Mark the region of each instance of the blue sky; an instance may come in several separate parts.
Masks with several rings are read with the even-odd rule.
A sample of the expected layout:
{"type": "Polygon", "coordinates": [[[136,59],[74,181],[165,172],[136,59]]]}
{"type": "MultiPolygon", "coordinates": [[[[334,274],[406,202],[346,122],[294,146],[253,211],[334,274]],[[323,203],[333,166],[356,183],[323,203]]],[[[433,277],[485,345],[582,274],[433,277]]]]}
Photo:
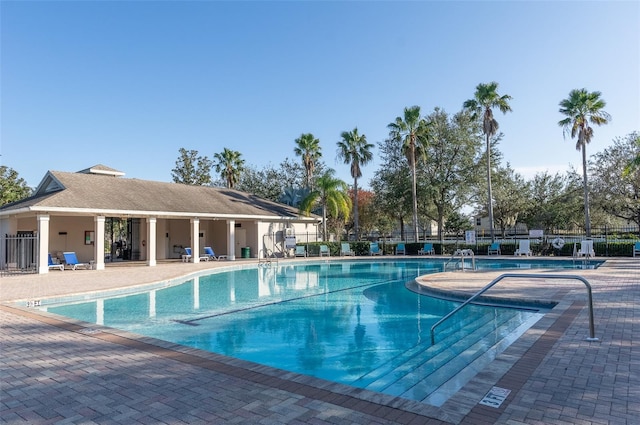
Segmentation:
{"type": "MultiPolygon", "coordinates": [[[[309,131],[321,140],[324,161],[350,184],[349,167],[336,161],[336,144],[342,131],[358,128],[374,145],[388,137],[387,125],[408,106],[420,105],[425,116],[438,106],[453,114],[472,96],[478,83],[498,81],[500,93],[513,96],[511,114],[496,113],[504,137],[499,147],[505,160],[528,179],[537,171],[562,171],[582,163],[573,140],[564,140],[557,105],[575,87],[601,91],[613,120],[608,126],[595,128],[595,137],[586,152],[593,155],[640,126],[640,1],[491,1],[415,1],[409,2],[351,1],[272,2],[170,1],[0,1],[0,68],[0,160],[35,187],[47,170],[76,171],[101,163],[125,172],[127,177],[169,182],[181,146],[212,158],[225,147],[240,151],[247,163],[261,168],[294,157],[294,139],[309,131]]],[[[376,169],[384,166],[376,152],[373,162],[364,168],[365,187],[376,169]]]]}

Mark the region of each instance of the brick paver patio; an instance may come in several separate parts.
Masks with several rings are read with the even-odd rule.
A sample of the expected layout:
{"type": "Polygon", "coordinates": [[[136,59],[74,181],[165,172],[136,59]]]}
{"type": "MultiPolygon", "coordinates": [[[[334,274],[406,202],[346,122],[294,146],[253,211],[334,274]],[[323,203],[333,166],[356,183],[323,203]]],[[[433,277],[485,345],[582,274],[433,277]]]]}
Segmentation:
{"type": "MultiPolygon", "coordinates": [[[[588,321],[584,284],[571,281],[513,281],[490,290],[492,295],[515,299],[532,298],[559,302],[557,306],[440,407],[382,395],[134,335],[124,332],[82,323],[22,307],[31,300],[168,280],[192,272],[231,264],[223,262],[192,264],[170,263],[153,266],[108,267],[102,271],[53,271],[45,275],[13,276],[0,278],[0,351],[0,419],[1,423],[64,424],[212,424],[223,423],[288,424],[427,424],[457,423],[472,424],[640,424],[640,267],[640,259],[611,259],[598,269],[564,272],[584,276],[593,286],[597,343],[587,341],[588,321]],[[498,409],[477,404],[494,385],[512,391],[498,409]]],[[[465,273],[436,274],[420,279],[425,288],[452,293],[475,291],[500,273],[465,273]]]]}

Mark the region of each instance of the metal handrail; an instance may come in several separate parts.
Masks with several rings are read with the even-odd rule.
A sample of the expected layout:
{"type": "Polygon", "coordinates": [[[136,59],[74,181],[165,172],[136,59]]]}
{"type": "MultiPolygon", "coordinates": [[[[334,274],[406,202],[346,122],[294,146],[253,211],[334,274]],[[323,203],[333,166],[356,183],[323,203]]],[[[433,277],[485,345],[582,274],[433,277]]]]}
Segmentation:
{"type": "Polygon", "coordinates": [[[266,264],[270,266],[274,259],[275,259],[276,265],[278,264],[278,257],[269,249],[261,249],[258,256],[259,257],[258,262],[259,267],[262,264],[266,264]]]}
{"type": "Polygon", "coordinates": [[[586,339],[589,341],[599,341],[595,336],[592,291],[591,286],[587,280],[584,277],[576,275],[548,274],[527,274],[508,273],[500,275],[483,288],[437,322],[430,328],[432,345],[435,344],[435,329],[441,324],[496,284],[506,278],[534,278],[557,279],[569,279],[580,280],[585,284],[588,293],[589,315],[590,337],[586,339]]]}
{"type": "Polygon", "coordinates": [[[450,259],[444,263],[443,271],[446,272],[447,265],[456,257],[460,257],[460,261],[462,266],[462,271],[465,272],[464,261],[464,257],[470,256],[472,260],[472,269],[474,270],[476,269],[475,262],[475,255],[472,249],[456,249],[452,254],[450,259]]]}

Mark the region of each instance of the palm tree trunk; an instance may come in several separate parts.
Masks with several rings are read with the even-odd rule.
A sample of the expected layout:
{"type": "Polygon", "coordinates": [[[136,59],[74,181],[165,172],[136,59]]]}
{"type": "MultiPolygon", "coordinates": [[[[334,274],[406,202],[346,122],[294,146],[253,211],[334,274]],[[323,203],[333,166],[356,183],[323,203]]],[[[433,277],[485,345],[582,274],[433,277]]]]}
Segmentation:
{"type": "Polygon", "coordinates": [[[323,202],[322,210],[323,218],[323,241],[327,241],[327,221],[326,206],[326,202],[323,202]]]}
{"type": "Polygon", "coordinates": [[[354,222],[355,236],[356,240],[359,240],[359,222],[358,201],[358,192],[357,177],[354,177],[354,222]]]}
{"type": "Polygon", "coordinates": [[[412,146],[412,153],[411,151],[412,159],[412,186],[413,208],[413,215],[414,241],[418,242],[419,231],[418,228],[417,198],[417,170],[415,158],[415,146],[412,146]]]}
{"type": "Polygon", "coordinates": [[[589,196],[587,176],[587,168],[586,149],[586,145],[583,141],[582,148],[582,154],[583,176],[584,204],[585,216],[585,227],[586,237],[589,238],[591,237],[590,212],[589,211],[589,196]]]}
{"type": "Polygon", "coordinates": [[[493,211],[492,196],[491,171],[490,145],[490,137],[488,132],[486,136],[487,158],[487,171],[488,193],[488,206],[489,220],[491,243],[495,242],[494,227],[493,211]]]}

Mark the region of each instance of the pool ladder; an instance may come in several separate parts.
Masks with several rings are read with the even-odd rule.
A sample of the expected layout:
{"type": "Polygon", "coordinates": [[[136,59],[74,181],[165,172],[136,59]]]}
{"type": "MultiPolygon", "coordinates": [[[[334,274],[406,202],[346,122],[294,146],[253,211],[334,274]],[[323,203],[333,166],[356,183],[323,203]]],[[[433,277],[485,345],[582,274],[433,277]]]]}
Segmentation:
{"type": "Polygon", "coordinates": [[[433,325],[430,330],[431,336],[431,342],[433,346],[435,343],[435,329],[440,325],[492,287],[505,278],[546,279],[563,279],[580,280],[585,284],[588,294],[589,320],[590,336],[585,340],[590,341],[599,341],[595,336],[593,308],[592,289],[590,284],[584,277],[576,275],[550,274],[525,274],[508,273],[500,275],[483,288],[433,325]]]}
{"type": "Polygon", "coordinates": [[[443,271],[445,272],[447,271],[447,267],[454,259],[459,258],[459,263],[461,264],[461,268],[464,273],[465,270],[465,264],[464,259],[467,257],[471,257],[472,265],[472,270],[476,270],[474,251],[470,249],[456,249],[449,260],[444,263],[443,271]]]}
{"type": "Polygon", "coordinates": [[[258,262],[258,266],[262,266],[271,267],[272,263],[274,262],[278,265],[278,257],[269,249],[262,249],[264,250],[260,250],[258,257],[259,257],[258,262]]]}

